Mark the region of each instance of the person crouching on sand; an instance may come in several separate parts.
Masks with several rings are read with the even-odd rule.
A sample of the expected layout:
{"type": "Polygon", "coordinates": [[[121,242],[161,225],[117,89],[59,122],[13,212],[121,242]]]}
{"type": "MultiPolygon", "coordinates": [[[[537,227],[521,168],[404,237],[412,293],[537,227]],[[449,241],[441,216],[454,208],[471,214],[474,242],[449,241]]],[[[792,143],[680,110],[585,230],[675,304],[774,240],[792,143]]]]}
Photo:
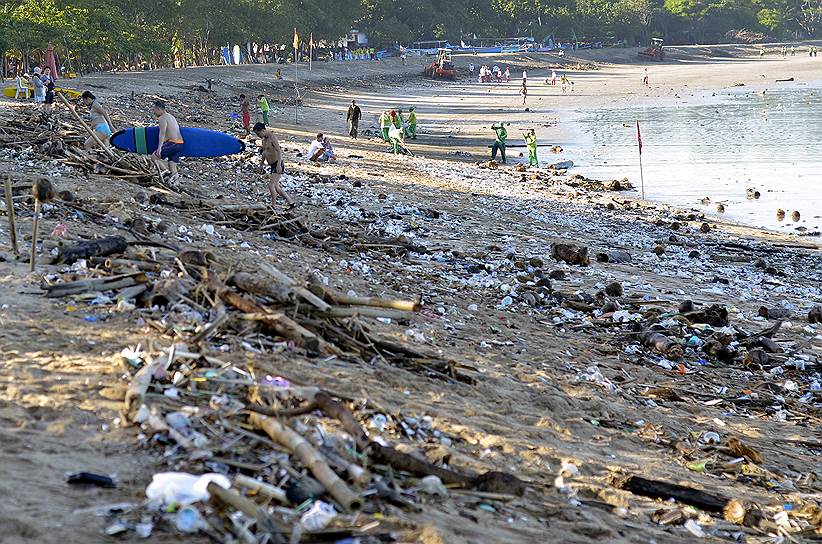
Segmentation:
{"type": "Polygon", "coordinates": [[[284,162],[280,145],[272,130],[266,128],[263,123],[256,123],[253,128],[254,133],[261,138],[260,148],[261,150],[261,162],[260,167],[262,172],[265,173],[267,163],[270,175],[269,186],[269,190],[272,200],[272,204],[276,205],[278,196],[283,197],[290,209],[297,205],[285,192],[281,185],[279,180],[284,171],[284,162]]]}
{"type": "MultiPolygon", "coordinates": [[[[81,100],[84,105],[89,108],[89,125],[103,145],[108,145],[108,142],[114,131],[114,126],[107,111],[103,107],[93,93],[89,91],[84,91],[81,96],[81,100]]],[[[89,136],[84,143],[85,149],[91,149],[96,145],[97,141],[94,137],[89,136]]]]}

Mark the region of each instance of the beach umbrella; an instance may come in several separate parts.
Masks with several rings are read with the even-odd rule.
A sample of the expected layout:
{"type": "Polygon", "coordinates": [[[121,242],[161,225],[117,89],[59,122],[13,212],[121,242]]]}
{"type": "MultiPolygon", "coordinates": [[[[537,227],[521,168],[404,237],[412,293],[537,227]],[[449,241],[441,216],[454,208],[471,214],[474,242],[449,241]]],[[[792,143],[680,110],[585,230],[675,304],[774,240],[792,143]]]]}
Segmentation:
{"type": "Polygon", "coordinates": [[[45,65],[51,69],[52,77],[55,81],[58,77],[58,74],[55,60],[55,56],[53,46],[50,42],[45,53],[45,65]]]}

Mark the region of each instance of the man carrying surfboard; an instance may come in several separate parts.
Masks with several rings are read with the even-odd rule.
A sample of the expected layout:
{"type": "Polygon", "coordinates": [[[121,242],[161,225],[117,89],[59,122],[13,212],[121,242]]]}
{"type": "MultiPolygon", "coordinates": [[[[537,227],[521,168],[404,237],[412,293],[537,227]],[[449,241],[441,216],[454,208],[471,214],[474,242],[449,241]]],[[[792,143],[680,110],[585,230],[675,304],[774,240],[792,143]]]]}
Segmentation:
{"type": "MultiPolygon", "coordinates": [[[[82,103],[89,108],[90,126],[104,145],[107,145],[109,139],[112,135],[114,131],[114,126],[107,111],[102,106],[94,94],[89,91],[84,91],[81,96],[82,103]]],[[[90,135],[83,144],[86,149],[92,149],[97,141],[90,135]]]]}
{"type": "Polygon", "coordinates": [[[159,165],[171,173],[170,181],[175,181],[180,178],[177,166],[180,160],[184,142],[178,122],[175,117],[170,114],[166,111],[166,104],[162,101],[156,101],[153,105],[153,114],[158,118],[159,130],[158,145],[157,150],[153,153],[152,158],[159,165]]]}
{"type": "Polygon", "coordinates": [[[266,162],[269,166],[270,174],[269,191],[272,199],[272,203],[276,204],[278,195],[283,197],[288,205],[288,210],[297,205],[285,192],[280,183],[279,180],[284,171],[284,162],[280,145],[272,130],[266,128],[263,123],[256,123],[253,128],[254,133],[261,138],[260,146],[261,148],[261,171],[265,173],[266,162]]]}

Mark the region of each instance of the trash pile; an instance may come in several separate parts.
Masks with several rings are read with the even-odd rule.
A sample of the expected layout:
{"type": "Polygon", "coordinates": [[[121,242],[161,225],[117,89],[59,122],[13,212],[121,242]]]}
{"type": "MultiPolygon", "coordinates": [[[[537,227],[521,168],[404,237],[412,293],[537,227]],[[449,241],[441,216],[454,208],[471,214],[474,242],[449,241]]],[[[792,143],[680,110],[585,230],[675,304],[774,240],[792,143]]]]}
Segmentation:
{"type": "Polygon", "coordinates": [[[450,488],[469,491],[489,499],[523,495],[526,484],[508,473],[489,471],[479,474],[449,466],[445,438],[429,418],[395,417],[361,399],[288,380],[274,358],[252,358],[240,365],[220,359],[220,346],[240,343],[247,353],[283,353],[283,363],[294,357],[314,359],[323,365],[333,360],[397,366],[437,379],[474,383],[461,366],[432,350],[366,324],[362,318],[376,318],[378,324],[407,321],[420,307],[420,302],[360,297],[335,292],[322,281],[298,282],[263,261],[254,273],[240,271],[202,252],[157,250],[151,260],[141,261],[137,254],[124,255],[126,240],[116,237],[65,249],[58,260],[71,266],[42,285],[48,297],[70,297],[75,303],[128,312],[142,306],[141,319],[162,332],[184,340],[159,353],[148,353],[135,346],[120,353],[129,381],[120,423],[139,426],[144,445],[159,452],[174,472],[157,475],[147,490],[148,504],[119,512],[107,530],[108,535],[165,523],[182,532],[203,531],[222,540],[229,537],[245,541],[289,541],[294,532],[337,540],[369,536],[385,540],[386,524],[378,520],[393,507],[415,510],[423,503],[447,496],[450,488]],[[392,436],[413,444],[394,447],[392,436]]]}

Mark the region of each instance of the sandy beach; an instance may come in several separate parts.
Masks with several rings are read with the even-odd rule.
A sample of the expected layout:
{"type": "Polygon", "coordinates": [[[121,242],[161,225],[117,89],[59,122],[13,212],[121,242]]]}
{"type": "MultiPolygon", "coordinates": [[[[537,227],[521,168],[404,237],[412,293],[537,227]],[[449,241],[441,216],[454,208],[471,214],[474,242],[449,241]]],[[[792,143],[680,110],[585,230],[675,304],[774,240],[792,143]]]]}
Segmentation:
{"type": "MultiPolygon", "coordinates": [[[[146,427],[124,427],[120,410],[133,371],[119,354],[130,345],[152,353],[190,339],[197,324],[181,309],[116,308],[93,295],[46,299],[40,286],[85,277],[90,271],[49,263],[48,253],[75,242],[117,234],[144,239],[213,254],[233,269],[256,273],[263,261],[304,282],[314,278],[344,294],[422,300],[422,310],[409,321],[361,318],[372,328],[451,360],[454,376],[352,357],[324,358],[245,339],[246,322],[201,342],[199,349],[237,367],[255,366],[299,384],[345,393],[364,425],[382,412],[390,424],[367,432],[421,453],[444,447],[451,468],[512,473],[528,486],[522,497],[457,490],[416,510],[390,505],[374,518],[402,542],[451,543],[542,542],[766,542],[778,534],[809,542],[819,535],[819,392],[822,325],[809,321],[808,313],[822,302],[820,239],[736,225],[698,207],[681,208],[639,200],[636,191],[614,192],[591,180],[544,168],[488,167],[491,122],[510,122],[511,142],[526,128],[535,128],[542,145],[574,146],[564,111],[598,107],[684,101],[742,84],[753,93],[774,86],[779,78],[811,83],[820,77],[815,58],[783,58],[743,47],[671,47],[665,64],[637,63],[635,49],[594,51],[561,57],[545,54],[455,58],[462,74],[470,61],[511,67],[511,84],[430,82],[419,77],[422,60],[323,64],[297,68],[303,102],[294,124],[292,65],[283,68],[284,81],[271,81],[275,66],[213,67],[85,76],[70,85],[94,91],[112,109],[118,127],[151,122],[147,104],[161,96],[183,124],[236,132],[237,94],[266,94],[272,104],[272,125],[287,155],[284,187],[302,202],[293,215],[324,243],[310,245],[242,220],[217,221],[208,212],[222,206],[256,206],[268,202],[253,140],[241,157],[183,162],[184,179],[170,190],[146,181],[93,173],[27,146],[26,138],[54,129],[21,104],[5,100],[0,111],[4,127],[26,120],[0,139],[0,168],[18,188],[17,219],[22,241],[31,232],[34,207],[25,187],[41,175],[74,194],[74,207],[57,201],[45,208],[40,228],[44,241],[37,272],[8,251],[9,233],[4,217],[0,231],[0,310],[3,389],[0,393],[0,435],[4,442],[0,489],[17,498],[0,512],[1,542],[99,542],[112,518],[94,516],[92,506],[145,500],[144,489],[155,472],[208,467],[151,439],[146,427]],[[375,129],[377,113],[391,107],[417,108],[421,136],[408,144],[415,156],[395,156],[374,136],[351,141],[345,133],[345,109],[354,98],[365,111],[360,131],[375,129]],[[633,475],[701,490],[755,515],[736,517],[634,493],[621,482],[633,475]],[[65,485],[63,473],[80,470],[118,474],[119,489],[85,489],[65,485]],[[339,161],[313,165],[302,156],[316,132],[331,135],[339,161]],[[557,258],[557,243],[588,249],[585,266],[557,258]],[[422,440],[401,429],[427,416],[439,435],[422,440]],[[575,81],[573,93],[543,84],[553,68],[575,81]],[[658,349],[641,336],[652,329],[677,344],[658,349]],[[529,74],[528,112],[517,93],[522,70],[529,74]],[[701,318],[715,305],[725,310],[723,319],[701,318]],[[640,82],[646,66],[652,82],[648,89],[640,82]],[[738,453],[740,442],[760,455],[738,453]],[[197,90],[213,78],[213,93],[197,90]],[[53,233],[65,224],[65,238],[53,233]]],[[[150,542],[179,542],[172,526],[157,522],[150,542]]],[[[162,258],[132,245],[124,259],[162,258]]],[[[117,539],[138,541],[131,530],[117,539]]]]}

